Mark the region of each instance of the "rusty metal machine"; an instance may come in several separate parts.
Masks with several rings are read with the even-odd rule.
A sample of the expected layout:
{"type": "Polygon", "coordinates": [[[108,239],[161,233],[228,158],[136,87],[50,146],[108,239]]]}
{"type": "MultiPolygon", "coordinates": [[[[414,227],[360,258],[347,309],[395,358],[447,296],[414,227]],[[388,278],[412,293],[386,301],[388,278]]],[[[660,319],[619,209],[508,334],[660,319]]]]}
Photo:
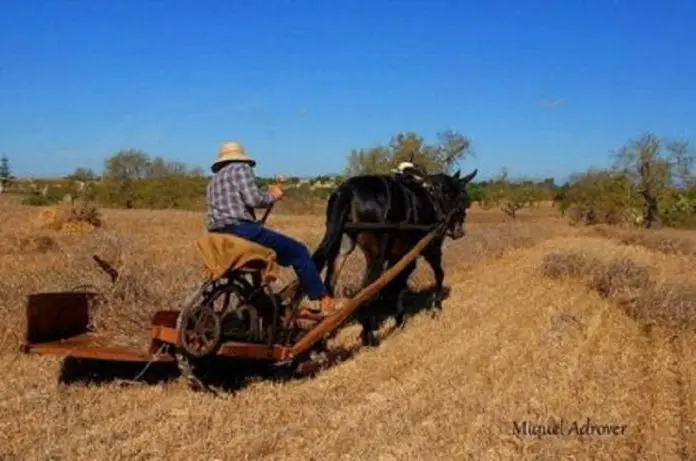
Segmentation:
{"type": "Polygon", "coordinates": [[[286,366],[295,371],[311,363],[310,354],[322,345],[325,338],[335,333],[359,306],[377,295],[379,291],[411,263],[443,229],[439,226],[432,230],[397,263],[385,271],[380,278],[358,292],[342,310],[328,318],[317,318],[298,309],[302,294],[295,282],[276,293],[270,289],[271,274],[275,256],[272,251],[231,236],[204,237],[209,244],[211,238],[217,238],[216,245],[200,246],[210,274],[179,310],[162,310],[155,313],[150,324],[150,347],[146,350],[134,350],[114,347],[107,336],[90,330],[90,306],[96,294],[88,292],[64,292],[29,294],[26,312],[26,334],[21,349],[24,353],[113,361],[152,363],[165,362],[176,364],[192,385],[202,386],[195,373],[196,363],[202,359],[244,359],[286,366]],[[233,256],[226,259],[218,258],[225,251],[233,256]]]}

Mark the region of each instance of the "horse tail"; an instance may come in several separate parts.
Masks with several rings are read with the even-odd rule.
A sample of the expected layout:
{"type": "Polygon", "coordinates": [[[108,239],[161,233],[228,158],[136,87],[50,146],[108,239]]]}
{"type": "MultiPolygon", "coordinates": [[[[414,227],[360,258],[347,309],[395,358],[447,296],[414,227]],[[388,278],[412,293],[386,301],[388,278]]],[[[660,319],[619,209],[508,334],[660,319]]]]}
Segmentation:
{"type": "MultiPolygon", "coordinates": [[[[312,257],[318,271],[321,272],[327,263],[333,265],[333,260],[339,253],[343,244],[343,225],[350,211],[353,197],[352,191],[344,185],[336,190],[330,197],[327,205],[326,224],[326,229],[325,234],[317,249],[312,257]]],[[[354,243],[350,242],[351,247],[349,251],[353,251],[354,243]]]]}

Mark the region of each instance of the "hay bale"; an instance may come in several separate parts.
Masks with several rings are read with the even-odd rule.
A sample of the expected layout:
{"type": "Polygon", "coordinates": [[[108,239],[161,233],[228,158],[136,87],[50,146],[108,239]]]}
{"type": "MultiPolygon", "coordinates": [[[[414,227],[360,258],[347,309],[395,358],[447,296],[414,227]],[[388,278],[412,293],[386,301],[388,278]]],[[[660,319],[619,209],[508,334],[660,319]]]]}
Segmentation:
{"type": "Polygon", "coordinates": [[[56,231],[63,231],[79,233],[88,232],[103,225],[100,212],[97,207],[86,202],[77,204],[52,206],[44,209],[40,212],[35,221],[35,225],[42,229],[48,229],[56,231]]]}

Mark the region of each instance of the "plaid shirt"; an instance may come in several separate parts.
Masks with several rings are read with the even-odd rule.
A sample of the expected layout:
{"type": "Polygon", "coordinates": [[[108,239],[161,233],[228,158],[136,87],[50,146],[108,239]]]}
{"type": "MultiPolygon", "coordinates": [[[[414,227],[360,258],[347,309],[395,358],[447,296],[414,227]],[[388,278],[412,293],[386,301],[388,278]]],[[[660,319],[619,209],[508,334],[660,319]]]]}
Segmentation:
{"type": "Polygon", "coordinates": [[[252,168],[247,163],[231,163],[224,167],[214,175],[207,187],[207,229],[211,230],[244,221],[255,221],[254,208],[266,208],[274,202],[272,195],[260,191],[257,186],[252,168]]]}

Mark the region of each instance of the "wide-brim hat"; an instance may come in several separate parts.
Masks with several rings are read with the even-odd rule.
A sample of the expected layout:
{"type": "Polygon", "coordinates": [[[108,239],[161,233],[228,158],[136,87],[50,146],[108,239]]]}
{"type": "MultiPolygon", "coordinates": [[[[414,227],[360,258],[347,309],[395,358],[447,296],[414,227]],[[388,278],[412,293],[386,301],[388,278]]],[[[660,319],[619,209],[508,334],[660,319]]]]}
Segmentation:
{"type": "Polygon", "coordinates": [[[247,154],[243,146],[234,142],[228,142],[221,146],[215,159],[211,167],[211,169],[214,173],[219,166],[228,162],[244,162],[249,163],[252,168],[256,165],[256,161],[247,154]]]}
{"type": "Polygon", "coordinates": [[[391,171],[395,173],[401,173],[407,169],[408,168],[415,168],[415,165],[411,162],[400,162],[397,167],[397,168],[392,169],[391,171]]]}

